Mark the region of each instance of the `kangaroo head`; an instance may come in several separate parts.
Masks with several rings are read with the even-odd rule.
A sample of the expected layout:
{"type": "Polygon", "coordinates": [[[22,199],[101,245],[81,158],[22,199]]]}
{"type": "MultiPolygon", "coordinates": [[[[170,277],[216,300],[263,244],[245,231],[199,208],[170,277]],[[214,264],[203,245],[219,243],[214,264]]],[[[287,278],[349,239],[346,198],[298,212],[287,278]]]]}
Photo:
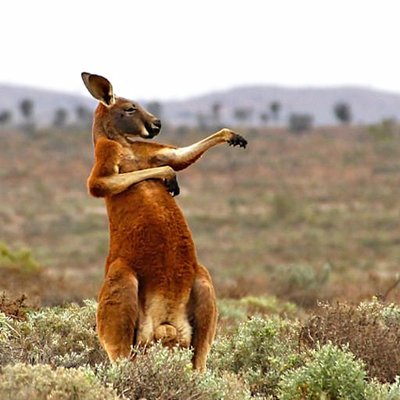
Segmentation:
{"type": "Polygon", "coordinates": [[[161,121],[143,108],[137,102],[120,97],[115,96],[113,90],[111,83],[105,78],[99,75],[91,74],[84,72],[81,75],[84,83],[91,95],[100,102],[97,108],[94,123],[94,135],[99,135],[99,132],[111,139],[122,139],[128,142],[132,142],[136,137],[140,137],[150,139],[157,135],[161,129],[161,121]],[[96,123],[101,125],[96,128],[96,123]]]}

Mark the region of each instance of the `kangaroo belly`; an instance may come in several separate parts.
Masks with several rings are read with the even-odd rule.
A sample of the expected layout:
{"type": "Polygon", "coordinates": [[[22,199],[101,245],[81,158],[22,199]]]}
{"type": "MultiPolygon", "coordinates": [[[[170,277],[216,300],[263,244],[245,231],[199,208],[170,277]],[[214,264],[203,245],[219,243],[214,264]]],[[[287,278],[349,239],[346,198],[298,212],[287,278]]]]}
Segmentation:
{"type": "Polygon", "coordinates": [[[124,258],[134,271],[139,283],[138,297],[139,303],[139,312],[136,339],[137,345],[159,340],[168,345],[178,344],[186,347],[190,345],[192,330],[187,317],[187,307],[194,280],[197,263],[195,249],[190,231],[181,211],[175,201],[166,190],[162,183],[155,181],[147,181],[139,184],[130,190],[106,200],[109,217],[110,241],[109,263],[116,258],[124,258]]]}
{"type": "Polygon", "coordinates": [[[169,273],[179,275],[185,270],[192,270],[196,262],[195,248],[189,228],[181,211],[175,201],[166,190],[162,183],[155,181],[147,181],[139,184],[130,190],[107,199],[107,208],[109,216],[110,242],[109,258],[123,257],[135,270],[139,277],[145,278],[146,273],[151,273],[152,277],[157,276],[161,279],[169,273]]]}

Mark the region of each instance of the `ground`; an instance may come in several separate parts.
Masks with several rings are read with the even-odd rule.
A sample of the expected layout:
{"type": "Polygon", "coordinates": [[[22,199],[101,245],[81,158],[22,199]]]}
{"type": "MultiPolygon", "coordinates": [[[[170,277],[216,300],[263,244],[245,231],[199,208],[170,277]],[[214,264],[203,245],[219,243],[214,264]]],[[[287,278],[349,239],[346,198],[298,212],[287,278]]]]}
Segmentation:
{"type": "MultiPolygon", "coordinates": [[[[178,174],[182,194],[177,199],[191,227],[200,259],[210,270],[217,287],[219,315],[217,338],[210,353],[207,374],[198,375],[191,370],[191,351],[179,349],[170,350],[156,346],[136,354],[135,361],[110,364],[97,339],[94,300],[102,279],[108,241],[107,218],[103,201],[88,196],[85,183],[93,161],[90,133],[71,130],[42,132],[29,136],[16,132],[0,132],[0,397],[6,399],[74,398],[79,400],[118,399],[216,399],[249,400],[253,398],[283,399],[348,398],[374,400],[400,398],[399,365],[400,316],[399,299],[400,224],[399,219],[400,131],[392,125],[383,124],[372,127],[346,127],[320,128],[299,135],[278,129],[250,130],[241,132],[250,142],[246,150],[221,147],[213,149],[189,169],[178,174]]],[[[206,133],[180,130],[162,133],[159,140],[178,145],[185,145],[204,137],[206,133]]]]}
{"type": "MultiPolygon", "coordinates": [[[[246,150],[223,146],[213,149],[194,165],[178,174],[182,194],[177,199],[192,229],[200,261],[210,269],[220,297],[240,297],[244,295],[270,294],[308,306],[314,306],[317,299],[345,299],[355,301],[375,295],[388,295],[393,301],[400,298],[399,289],[388,290],[395,284],[400,258],[400,208],[399,203],[400,137],[396,127],[319,127],[311,132],[293,134],[281,129],[239,130],[250,142],[246,150]]],[[[0,239],[10,252],[17,253],[25,247],[40,266],[41,279],[35,279],[36,299],[44,295],[44,303],[51,304],[95,296],[102,278],[108,242],[107,218],[103,201],[89,196],[86,189],[86,180],[91,168],[93,152],[90,132],[72,130],[39,132],[30,137],[18,132],[0,132],[0,239]]],[[[190,144],[208,134],[195,131],[170,130],[161,133],[157,141],[181,145],[190,144]]],[[[2,278],[0,289],[7,289],[7,281],[15,289],[25,290],[18,278],[2,278]]],[[[3,263],[2,274],[10,275],[10,262],[3,263]]]]}

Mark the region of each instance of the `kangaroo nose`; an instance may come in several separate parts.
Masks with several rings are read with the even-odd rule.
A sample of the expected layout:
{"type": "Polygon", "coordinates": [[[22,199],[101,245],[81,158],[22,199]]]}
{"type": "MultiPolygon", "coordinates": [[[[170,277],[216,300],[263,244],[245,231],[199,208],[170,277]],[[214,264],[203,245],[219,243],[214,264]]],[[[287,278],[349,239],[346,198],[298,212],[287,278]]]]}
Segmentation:
{"type": "Polygon", "coordinates": [[[154,134],[155,133],[159,133],[161,129],[161,123],[160,119],[156,119],[158,120],[153,121],[152,126],[154,134]]]}

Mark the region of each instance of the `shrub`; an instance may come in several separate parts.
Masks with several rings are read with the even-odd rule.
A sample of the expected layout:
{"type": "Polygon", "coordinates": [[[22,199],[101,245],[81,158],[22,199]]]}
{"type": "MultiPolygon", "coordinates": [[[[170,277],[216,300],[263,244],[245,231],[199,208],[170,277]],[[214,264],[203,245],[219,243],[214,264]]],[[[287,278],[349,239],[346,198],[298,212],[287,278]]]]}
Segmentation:
{"type": "Polygon", "coordinates": [[[392,384],[382,384],[376,381],[377,380],[372,380],[368,385],[366,390],[365,399],[368,400],[396,400],[400,399],[400,377],[397,377],[395,382],[392,384]]]}
{"type": "Polygon", "coordinates": [[[394,138],[395,134],[398,129],[396,129],[396,122],[392,119],[384,119],[379,123],[374,125],[370,125],[368,128],[368,132],[371,138],[372,137],[374,140],[379,141],[389,141],[394,138]]]}
{"type": "Polygon", "coordinates": [[[218,338],[214,344],[209,361],[210,366],[217,372],[228,371],[237,374],[249,383],[252,394],[267,396],[273,394],[282,374],[289,369],[301,364],[301,358],[297,351],[297,340],[298,328],[296,324],[279,318],[264,319],[259,317],[255,317],[240,325],[235,333],[231,336],[218,338]]]}
{"type": "Polygon", "coordinates": [[[280,301],[275,297],[272,296],[266,297],[247,296],[240,299],[238,303],[246,308],[248,315],[267,315],[276,314],[293,316],[297,311],[297,307],[292,303],[284,302],[280,301]]]}
{"type": "Polygon", "coordinates": [[[25,303],[26,299],[26,295],[22,295],[14,300],[8,299],[4,292],[0,297],[0,311],[6,315],[12,318],[20,320],[26,319],[26,314],[28,310],[28,306],[25,303]]]}
{"type": "Polygon", "coordinates": [[[364,399],[367,388],[366,379],[366,373],[363,368],[363,363],[355,359],[354,355],[350,352],[346,350],[342,350],[332,344],[328,344],[321,347],[317,346],[312,352],[310,361],[300,368],[289,371],[285,373],[279,385],[279,399],[284,400],[301,400],[308,399],[312,400],[327,399],[338,399],[357,400],[364,399]]]}
{"type": "Polygon", "coordinates": [[[26,320],[20,321],[0,312],[0,365],[6,375],[0,379],[8,382],[1,386],[0,398],[10,398],[8,393],[15,392],[17,398],[95,399],[102,398],[102,392],[98,392],[95,384],[93,396],[86,394],[84,383],[82,390],[75,393],[72,388],[82,380],[93,381],[92,373],[97,374],[100,383],[107,387],[112,385],[120,395],[130,399],[220,399],[225,398],[241,400],[249,399],[249,392],[245,385],[236,376],[223,373],[217,375],[210,372],[199,374],[193,371],[191,361],[192,354],[190,350],[178,349],[169,350],[158,344],[143,351],[136,351],[134,362],[124,361],[111,365],[107,361],[104,351],[100,348],[95,329],[95,318],[96,302],[86,301],[83,307],[73,304],[66,307],[45,308],[38,311],[27,312],[26,320]],[[14,373],[20,377],[13,384],[8,377],[14,373]],[[54,388],[48,387],[46,382],[53,382],[57,379],[59,383],[54,388]],[[24,385],[25,380],[33,381],[31,385],[24,385]],[[25,365],[20,363],[37,365],[37,368],[25,365]],[[66,386],[72,386],[67,392],[66,386]],[[72,368],[65,371],[64,367],[72,368]]]}
{"type": "Polygon", "coordinates": [[[381,382],[394,382],[400,370],[400,355],[399,351],[400,335],[400,308],[394,305],[385,305],[377,301],[362,303],[358,306],[343,304],[322,307],[320,313],[311,317],[305,324],[301,331],[301,342],[312,348],[319,344],[323,345],[330,342],[342,348],[348,347],[353,353],[365,363],[369,377],[377,379],[381,382]]]}
{"type": "Polygon", "coordinates": [[[279,221],[281,220],[294,219],[299,216],[301,209],[299,202],[293,197],[286,193],[278,193],[273,196],[271,203],[271,219],[279,221]]]}
{"type": "Polygon", "coordinates": [[[114,400],[118,399],[116,393],[110,388],[103,386],[96,377],[93,371],[88,368],[68,369],[61,367],[53,370],[49,365],[39,365],[33,366],[21,364],[16,364],[12,366],[7,366],[2,369],[0,373],[0,398],[3,400],[46,400],[50,399],[63,400],[114,400]]]}
{"type": "Polygon", "coordinates": [[[4,243],[0,241],[0,267],[10,268],[19,270],[23,272],[30,273],[38,272],[41,268],[40,264],[34,259],[30,250],[25,249],[21,249],[17,251],[12,250],[4,243]]]}
{"type": "Polygon", "coordinates": [[[313,125],[313,116],[309,114],[300,114],[294,113],[289,116],[289,124],[288,129],[293,132],[296,133],[300,133],[302,132],[311,130],[313,125]]]}
{"type": "Polygon", "coordinates": [[[331,268],[329,264],[325,264],[322,268],[317,269],[307,264],[293,264],[291,265],[283,265],[276,267],[272,275],[272,286],[277,296],[285,298],[304,307],[314,307],[324,294],[331,275],[331,268]]]}
{"type": "Polygon", "coordinates": [[[136,350],[134,362],[122,360],[110,366],[104,364],[97,367],[97,375],[103,383],[111,385],[119,395],[129,399],[169,399],[182,400],[191,399],[212,400],[220,399],[241,400],[250,399],[248,391],[244,385],[234,376],[226,375],[219,377],[210,372],[200,374],[193,371],[191,361],[191,351],[177,348],[167,349],[159,343],[143,351],[136,350]]]}
{"type": "Polygon", "coordinates": [[[220,322],[224,328],[228,325],[235,329],[239,323],[247,321],[250,317],[255,315],[262,316],[274,314],[277,314],[281,316],[295,317],[298,311],[297,307],[291,303],[279,301],[276,297],[270,296],[266,297],[262,296],[247,296],[240,299],[220,299],[218,302],[219,318],[220,322]]]}
{"type": "Polygon", "coordinates": [[[219,323],[219,328],[223,328],[225,332],[228,326],[229,329],[235,329],[239,323],[246,321],[248,317],[247,311],[246,307],[239,304],[239,300],[233,299],[222,299],[218,301],[219,323]]]}
{"type": "MultiPolygon", "coordinates": [[[[10,317],[5,314],[1,312],[0,313],[0,358],[2,357],[1,354],[3,351],[1,344],[6,342],[10,340],[15,329],[11,326],[13,325],[13,321],[10,317]]],[[[10,346],[11,348],[11,343],[10,346]]],[[[1,367],[1,362],[0,365],[1,367]]]]}
{"type": "Polygon", "coordinates": [[[4,314],[0,321],[0,337],[7,337],[7,340],[0,340],[0,365],[20,362],[32,364],[43,364],[47,363],[56,366],[73,367],[86,364],[94,364],[105,360],[105,354],[100,347],[95,329],[95,317],[96,303],[92,301],[86,301],[84,308],[74,304],[64,308],[60,307],[44,308],[38,311],[28,313],[26,321],[18,321],[5,318],[4,314]]]}

